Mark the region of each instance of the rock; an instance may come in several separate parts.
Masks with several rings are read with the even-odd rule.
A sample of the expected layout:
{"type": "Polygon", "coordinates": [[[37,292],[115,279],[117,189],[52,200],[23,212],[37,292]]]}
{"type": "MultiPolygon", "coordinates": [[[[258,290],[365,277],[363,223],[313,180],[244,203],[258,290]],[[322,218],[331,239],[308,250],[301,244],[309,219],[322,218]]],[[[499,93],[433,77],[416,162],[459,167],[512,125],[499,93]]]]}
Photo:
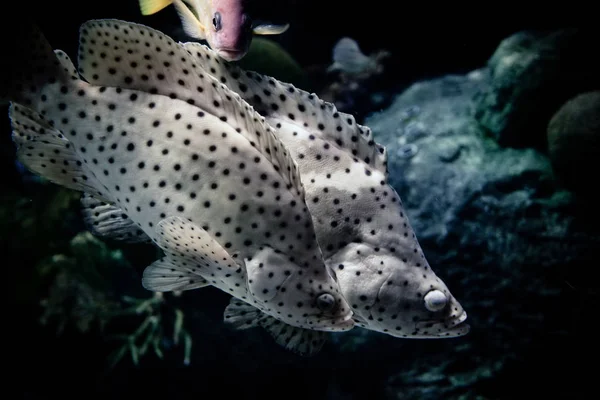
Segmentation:
{"type": "Polygon", "coordinates": [[[475,93],[488,91],[494,84],[489,70],[485,68],[463,76],[449,76],[414,84],[397,97],[389,109],[368,117],[365,123],[373,129],[375,140],[388,148],[390,180],[402,199],[417,236],[433,269],[448,286],[467,311],[472,329],[466,337],[436,341],[403,340],[370,332],[349,332],[338,336],[335,343],[351,362],[369,357],[378,361],[377,367],[371,366],[374,374],[385,377],[386,398],[399,399],[476,398],[523,395],[528,389],[516,389],[520,381],[540,396],[562,389],[564,393],[576,393],[580,386],[574,386],[584,370],[578,363],[572,348],[574,341],[581,350],[593,344],[592,334],[581,335],[585,321],[565,322],[574,315],[592,313],[598,302],[585,287],[593,287],[598,277],[590,251],[600,243],[600,224],[588,223],[595,217],[578,208],[573,195],[556,184],[548,157],[538,150],[504,148],[488,136],[473,116],[476,110],[475,93]],[[562,381],[559,389],[543,384],[553,377],[562,381]],[[410,157],[398,156],[405,153],[410,145],[410,157]],[[570,372],[564,373],[564,365],[570,365],[570,372]]]}
{"type": "Polygon", "coordinates": [[[243,69],[253,71],[273,77],[284,82],[291,83],[300,88],[307,90],[311,89],[309,81],[301,66],[297,62],[278,42],[270,39],[255,36],[252,41],[250,47],[246,56],[236,63],[243,69]]]}
{"type": "Polygon", "coordinates": [[[582,30],[570,29],[548,33],[540,32],[520,32],[502,41],[488,63],[491,77],[490,85],[476,94],[476,119],[502,146],[519,147],[534,147],[545,150],[545,133],[548,122],[557,109],[568,99],[581,92],[600,88],[600,78],[597,72],[600,68],[600,63],[593,50],[596,46],[594,39],[599,34],[582,30]]]}
{"type": "Polygon", "coordinates": [[[547,132],[548,144],[548,149],[554,171],[562,183],[569,189],[577,193],[590,198],[597,189],[590,181],[589,176],[598,170],[598,160],[600,156],[600,91],[581,94],[566,102],[553,117],[549,123],[547,132]]]}

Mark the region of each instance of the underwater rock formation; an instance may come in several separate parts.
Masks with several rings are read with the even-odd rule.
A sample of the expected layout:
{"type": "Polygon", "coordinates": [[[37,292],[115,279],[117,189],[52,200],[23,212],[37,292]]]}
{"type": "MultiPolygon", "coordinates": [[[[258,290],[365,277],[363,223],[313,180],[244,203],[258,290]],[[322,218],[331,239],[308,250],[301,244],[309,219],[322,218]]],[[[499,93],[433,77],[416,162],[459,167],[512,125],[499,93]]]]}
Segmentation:
{"type": "Polygon", "coordinates": [[[597,188],[589,183],[589,175],[598,170],[598,159],[600,155],[600,91],[581,94],[566,102],[553,117],[548,126],[547,134],[549,155],[552,161],[553,170],[562,183],[569,189],[578,194],[591,197],[597,188]]]}
{"type": "Polygon", "coordinates": [[[600,243],[600,230],[584,229],[582,221],[594,217],[578,209],[573,195],[557,186],[548,157],[537,150],[503,148],[486,134],[474,118],[476,107],[473,98],[475,93],[489,90],[494,84],[489,70],[485,68],[463,76],[447,76],[414,84],[397,97],[389,109],[366,118],[365,123],[373,129],[375,139],[388,148],[391,182],[401,197],[411,222],[434,271],[451,286],[468,313],[472,332],[462,338],[440,341],[401,341],[355,331],[335,339],[339,346],[353,351],[352,357],[362,357],[366,352],[385,362],[400,358],[412,361],[386,370],[388,398],[417,399],[455,398],[460,394],[472,399],[477,396],[522,395],[516,388],[502,385],[501,377],[513,375],[511,380],[528,379],[529,386],[544,391],[534,383],[562,373],[565,383],[576,377],[581,369],[565,372],[563,366],[574,362],[574,355],[564,351],[577,336],[582,346],[589,334],[581,336],[583,320],[560,321],[556,314],[572,315],[593,310],[590,300],[595,299],[581,275],[598,274],[592,266],[591,249],[600,243]],[[534,370],[526,378],[519,368],[534,370]],[[553,351],[553,357],[542,358],[538,355],[553,351]],[[495,384],[493,391],[486,392],[486,385],[495,384]]]}
{"type": "Polygon", "coordinates": [[[567,29],[554,32],[521,32],[507,38],[500,44],[488,63],[491,79],[490,84],[477,94],[475,117],[488,133],[504,146],[545,148],[545,133],[548,122],[555,111],[568,99],[581,92],[600,88],[600,77],[597,72],[600,68],[600,62],[592,50],[596,45],[592,38],[597,36],[583,30],[567,29]]]}

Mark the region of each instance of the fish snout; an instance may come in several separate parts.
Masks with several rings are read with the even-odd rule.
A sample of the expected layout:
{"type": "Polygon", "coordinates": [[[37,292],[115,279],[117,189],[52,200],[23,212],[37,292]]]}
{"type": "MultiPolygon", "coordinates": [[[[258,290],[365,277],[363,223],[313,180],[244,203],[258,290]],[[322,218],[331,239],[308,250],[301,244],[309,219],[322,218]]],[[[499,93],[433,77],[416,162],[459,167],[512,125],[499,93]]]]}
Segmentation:
{"type": "Polygon", "coordinates": [[[423,337],[442,338],[457,337],[465,335],[470,332],[470,326],[465,323],[467,316],[466,312],[462,310],[462,313],[458,315],[452,315],[446,319],[434,321],[423,321],[416,323],[415,328],[423,337]]]}
{"type": "Polygon", "coordinates": [[[447,336],[452,336],[456,337],[466,335],[470,330],[470,325],[465,322],[467,318],[467,314],[464,310],[459,316],[446,320],[445,324],[448,328],[444,335],[447,336]]]}
{"type": "Polygon", "coordinates": [[[225,49],[221,48],[216,50],[217,54],[223,59],[227,61],[237,61],[244,57],[247,52],[246,50],[225,49]]]}

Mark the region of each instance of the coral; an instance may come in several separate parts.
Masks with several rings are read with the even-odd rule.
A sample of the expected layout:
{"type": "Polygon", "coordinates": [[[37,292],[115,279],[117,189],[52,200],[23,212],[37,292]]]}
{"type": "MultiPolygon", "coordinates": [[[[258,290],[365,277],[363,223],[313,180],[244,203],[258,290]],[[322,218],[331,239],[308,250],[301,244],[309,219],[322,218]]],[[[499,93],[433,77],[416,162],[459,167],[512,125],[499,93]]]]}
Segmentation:
{"type": "Polygon", "coordinates": [[[492,79],[489,85],[475,96],[476,118],[484,129],[503,146],[545,148],[545,129],[554,112],[568,99],[580,92],[596,89],[600,86],[597,71],[599,67],[598,61],[591,50],[595,45],[594,37],[598,35],[597,30],[565,29],[552,32],[520,32],[502,41],[488,62],[489,71],[492,79]]]}

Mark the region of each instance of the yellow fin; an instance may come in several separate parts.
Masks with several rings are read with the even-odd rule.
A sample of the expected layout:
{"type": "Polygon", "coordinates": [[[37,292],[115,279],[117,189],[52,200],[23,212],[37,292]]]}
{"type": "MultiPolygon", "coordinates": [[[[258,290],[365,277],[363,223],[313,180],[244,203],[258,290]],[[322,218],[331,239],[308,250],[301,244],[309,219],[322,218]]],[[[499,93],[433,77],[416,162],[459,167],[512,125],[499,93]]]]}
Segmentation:
{"type": "Polygon", "coordinates": [[[161,10],[169,5],[174,1],[170,0],[139,0],[140,7],[142,15],[151,15],[161,10]]]}
{"type": "Polygon", "coordinates": [[[289,27],[289,24],[278,25],[276,24],[260,24],[253,28],[253,32],[258,35],[276,35],[284,33],[289,27]]]}
{"type": "Polygon", "coordinates": [[[180,0],[172,0],[173,3],[180,18],[184,32],[189,36],[198,39],[202,40],[206,39],[205,30],[204,26],[191,10],[190,8],[185,5],[186,3],[180,0]]]}

